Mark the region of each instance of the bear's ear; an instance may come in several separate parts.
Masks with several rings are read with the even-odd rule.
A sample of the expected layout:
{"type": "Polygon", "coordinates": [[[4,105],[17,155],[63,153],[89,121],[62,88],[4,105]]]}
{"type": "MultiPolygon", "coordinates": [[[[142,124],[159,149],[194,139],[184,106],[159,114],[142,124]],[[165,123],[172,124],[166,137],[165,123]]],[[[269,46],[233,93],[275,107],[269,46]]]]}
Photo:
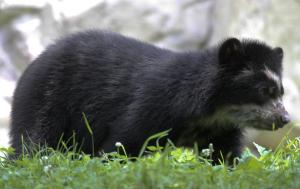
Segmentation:
{"type": "Polygon", "coordinates": [[[243,52],[243,47],[241,43],[238,39],[234,38],[230,38],[223,42],[224,43],[220,46],[219,53],[219,60],[220,64],[225,64],[235,62],[235,63],[239,63],[238,59],[242,56],[243,52]]]}
{"type": "Polygon", "coordinates": [[[273,49],[273,51],[281,60],[283,58],[284,54],[283,49],[281,47],[277,47],[273,49]]]}

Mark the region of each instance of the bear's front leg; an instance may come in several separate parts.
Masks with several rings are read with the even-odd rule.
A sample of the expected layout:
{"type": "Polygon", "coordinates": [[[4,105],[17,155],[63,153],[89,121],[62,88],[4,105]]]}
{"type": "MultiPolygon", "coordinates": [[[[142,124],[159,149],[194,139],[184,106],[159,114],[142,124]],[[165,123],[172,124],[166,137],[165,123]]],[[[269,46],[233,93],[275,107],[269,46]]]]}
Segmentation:
{"type": "Polygon", "coordinates": [[[221,129],[217,131],[214,132],[219,133],[212,137],[208,137],[211,138],[208,140],[212,145],[213,150],[212,157],[214,164],[219,164],[224,161],[226,163],[230,165],[234,164],[234,159],[238,157],[240,157],[242,150],[243,146],[243,142],[242,141],[243,136],[242,130],[238,128],[233,128],[229,129],[225,128],[227,129],[221,129]]]}

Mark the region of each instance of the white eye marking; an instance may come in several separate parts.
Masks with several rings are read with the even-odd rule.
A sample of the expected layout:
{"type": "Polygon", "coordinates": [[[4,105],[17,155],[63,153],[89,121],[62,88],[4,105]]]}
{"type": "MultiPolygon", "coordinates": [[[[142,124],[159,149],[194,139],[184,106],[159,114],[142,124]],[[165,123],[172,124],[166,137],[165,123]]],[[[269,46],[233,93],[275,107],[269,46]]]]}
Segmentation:
{"type": "Polygon", "coordinates": [[[279,76],[275,73],[265,66],[265,68],[264,72],[268,78],[268,79],[273,80],[276,84],[279,89],[281,85],[281,82],[279,76]]]}

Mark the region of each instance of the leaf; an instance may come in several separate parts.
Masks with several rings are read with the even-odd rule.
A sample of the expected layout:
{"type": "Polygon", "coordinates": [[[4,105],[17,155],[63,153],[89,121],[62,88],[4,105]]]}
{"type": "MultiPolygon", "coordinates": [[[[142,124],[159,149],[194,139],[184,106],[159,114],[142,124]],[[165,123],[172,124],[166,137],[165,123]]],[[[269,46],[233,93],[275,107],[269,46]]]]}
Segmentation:
{"type": "Polygon", "coordinates": [[[158,151],[163,149],[163,147],[159,146],[148,146],[147,149],[151,151],[158,151]]]}
{"type": "Polygon", "coordinates": [[[169,132],[171,129],[168,130],[164,131],[163,131],[153,135],[148,138],[144,143],[142,147],[138,156],[139,158],[142,157],[143,154],[147,146],[150,141],[156,138],[161,138],[167,136],[169,132]]]}
{"type": "Polygon", "coordinates": [[[83,118],[86,126],[90,134],[93,135],[93,132],[88,121],[86,116],[84,112],[82,112],[83,118]]]}
{"type": "Polygon", "coordinates": [[[257,150],[260,156],[264,156],[270,153],[272,151],[267,149],[266,148],[261,146],[254,142],[253,143],[257,150]]]}
{"type": "Polygon", "coordinates": [[[256,157],[251,151],[249,148],[246,148],[241,155],[241,156],[242,157],[238,158],[239,162],[245,162],[249,159],[247,158],[254,158],[252,157],[256,158],[256,157]]]}
{"type": "Polygon", "coordinates": [[[239,164],[237,167],[238,170],[250,170],[248,169],[257,170],[261,170],[263,167],[263,163],[256,158],[254,157],[248,157],[246,161],[239,164]]]}

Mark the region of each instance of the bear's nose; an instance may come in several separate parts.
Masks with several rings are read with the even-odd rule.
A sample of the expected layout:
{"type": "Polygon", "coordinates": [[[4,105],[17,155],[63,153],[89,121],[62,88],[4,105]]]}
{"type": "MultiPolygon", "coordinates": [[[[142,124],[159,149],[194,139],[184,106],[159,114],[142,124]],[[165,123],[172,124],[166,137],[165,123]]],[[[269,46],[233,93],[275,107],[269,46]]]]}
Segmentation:
{"type": "Polygon", "coordinates": [[[286,115],[281,116],[281,122],[284,124],[286,124],[290,122],[290,118],[289,114],[284,114],[286,115]]]}

